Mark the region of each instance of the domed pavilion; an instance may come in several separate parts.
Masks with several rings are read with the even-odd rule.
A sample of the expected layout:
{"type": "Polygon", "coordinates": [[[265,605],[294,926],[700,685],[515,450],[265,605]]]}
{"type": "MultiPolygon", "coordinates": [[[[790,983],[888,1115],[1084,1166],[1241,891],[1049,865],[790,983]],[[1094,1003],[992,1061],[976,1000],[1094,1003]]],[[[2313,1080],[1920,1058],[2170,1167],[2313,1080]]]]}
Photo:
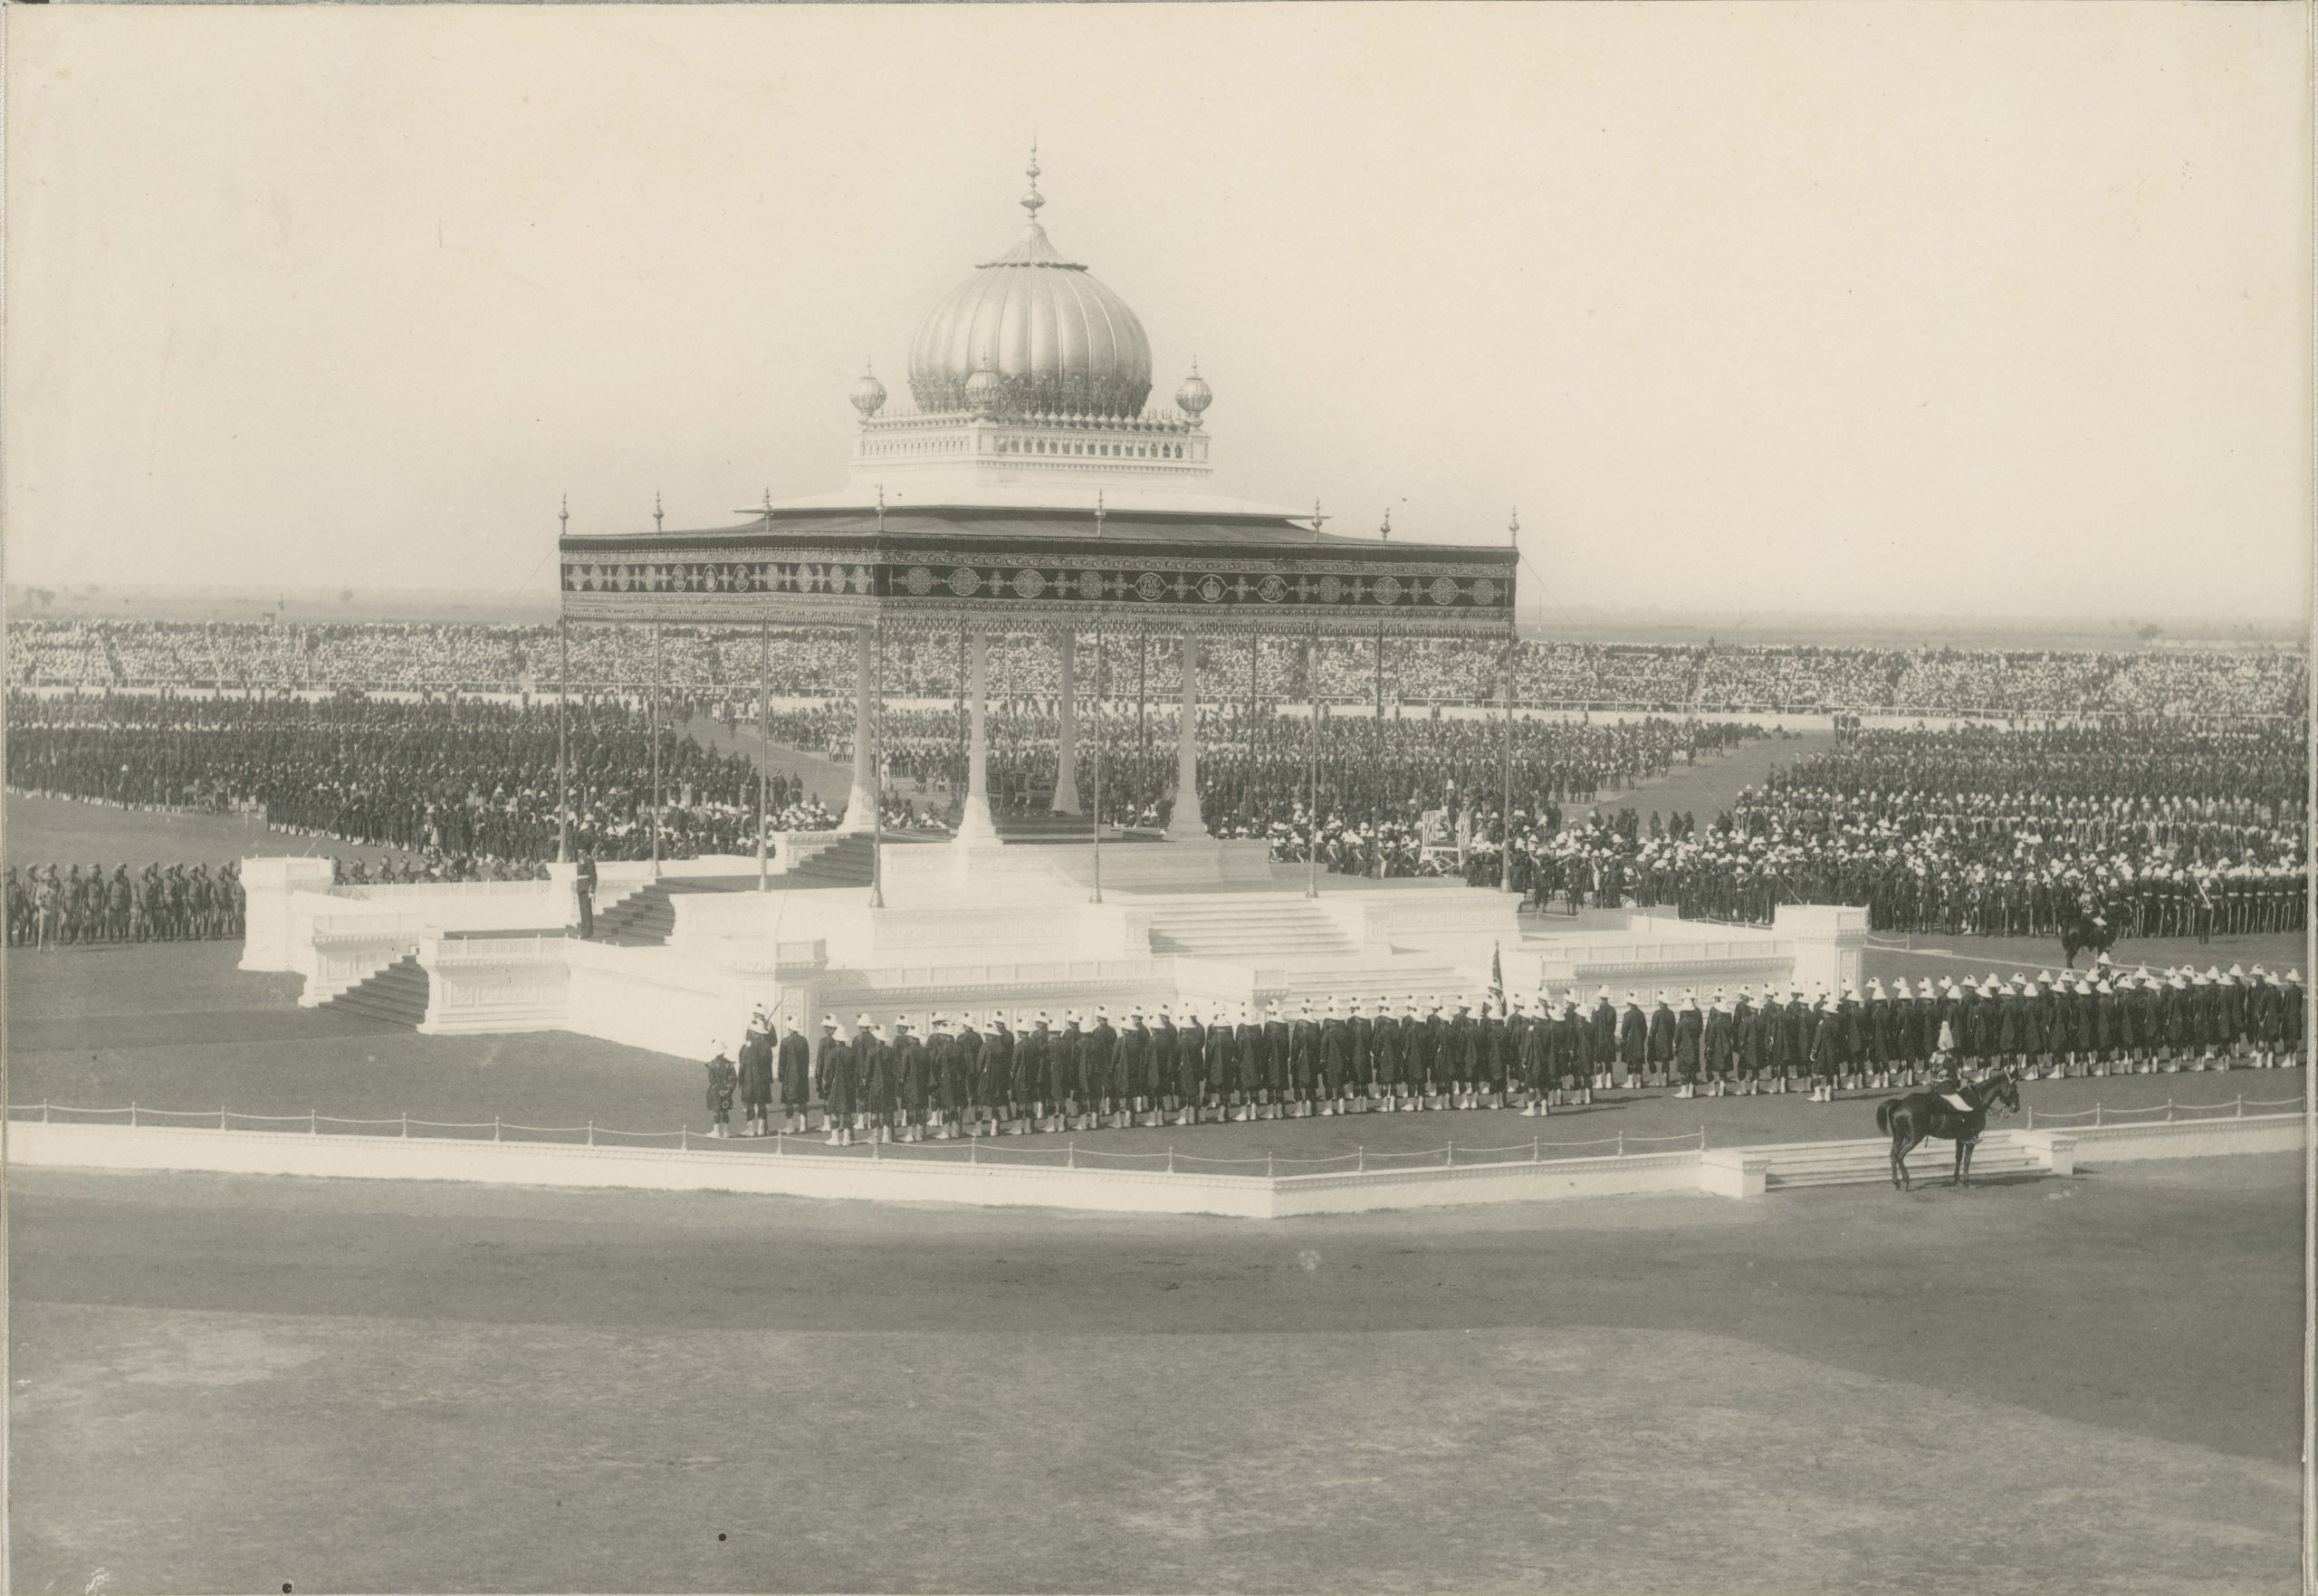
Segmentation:
{"type": "MultiPolygon", "coordinates": [[[[1135,644],[1155,634],[1181,645],[1183,704],[1198,702],[1201,645],[1256,635],[1299,638],[1508,637],[1512,630],[1518,554],[1509,539],[1461,546],[1327,532],[1322,515],[1213,493],[1210,386],[1189,363],[1169,406],[1154,407],[1152,340],[1126,301],[1049,238],[1034,148],[1019,238],[943,295],[920,318],[908,347],[906,409],[868,369],[851,387],[855,440],[848,486],[834,492],[762,504],[725,528],[564,536],[560,542],[562,615],[570,622],[829,626],[857,635],[857,738],[848,830],[874,827],[878,635],[930,630],[963,636],[969,660],[970,773],[958,842],[997,843],[985,779],[985,652],[993,634],[1052,636],[1059,650],[1061,737],[1053,811],[1075,816],[1073,640],[1088,628],[1135,644]]],[[[1197,788],[1196,715],[1180,716],[1180,775],[1169,841],[1206,839],[1197,788]]]]}

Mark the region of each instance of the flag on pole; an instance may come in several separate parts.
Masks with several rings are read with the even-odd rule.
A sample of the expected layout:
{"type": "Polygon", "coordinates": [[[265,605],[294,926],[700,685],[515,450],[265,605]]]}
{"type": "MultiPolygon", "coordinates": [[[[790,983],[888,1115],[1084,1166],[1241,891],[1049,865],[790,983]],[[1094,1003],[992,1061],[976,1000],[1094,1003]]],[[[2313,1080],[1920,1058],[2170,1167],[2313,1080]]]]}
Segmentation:
{"type": "Polygon", "coordinates": [[[1506,1008],[1504,980],[1501,961],[1501,948],[1499,944],[1493,942],[1491,980],[1489,992],[1489,1000],[1501,1014],[1506,1008]]]}

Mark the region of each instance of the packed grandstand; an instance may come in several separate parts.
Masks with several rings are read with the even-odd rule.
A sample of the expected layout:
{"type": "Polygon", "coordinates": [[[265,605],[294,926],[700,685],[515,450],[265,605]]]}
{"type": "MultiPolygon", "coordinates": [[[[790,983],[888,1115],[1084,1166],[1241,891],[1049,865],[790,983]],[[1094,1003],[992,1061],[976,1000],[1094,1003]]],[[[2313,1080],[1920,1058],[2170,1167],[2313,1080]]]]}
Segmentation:
{"type": "MultiPolygon", "coordinates": [[[[1669,712],[2284,715],[2300,717],[2307,693],[2304,656],[2290,649],[2149,648],[2106,652],[1751,646],[1532,641],[1520,644],[1515,674],[1519,702],[1539,706],[1669,712]]],[[[553,626],[416,624],[283,625],[33,619],[10,627],[10,684],[48,687],[281,687],[512,693],[557,682],[560,642],[553,626]]],[[[1494,646],[1423,641],[1395,643],[1384,685],[1390,700],[1414,704],[1489,702],[1501,692],[1503,656],[1494,646]]],[[[666,685],[697,694],[745,690],[758,680],[762,641],[751,627],[666,629],[659,671],[666,685]]],[[[815,699],[850,693],[854,662],[851,639],[832,629],[772,632],[771,674],[780,693],[815,699]]],[[[570,632],[570,684],[579,690],[635,689],[652,679],[652,642],[644,627],[581,627],[570,632]]],[[[897,697],[944,697],[956,692],[962,666],[955,638],[928,636],[894,643],[886,653],[886,686],[897,697]]],[[[1055,654],[1048,641],[1017,637],[992,643],[989,681],[999,698],[1049,696],[1057,690],[1055,654]]],[[[1252,693],[1259,699],[1308,700],[1314,685],[1304,644],[1269,639],[1258,645],[1252,693]]],[[[1370,702],[1377,686],[1373,647],[1323,644],[1317,660],[1319,697],[1335,702],[1370,702]]],[[[1138,683],[1155,699],[1173,692],[1172,652],[1154,638],[1145,657],[1115,638],[1107,665],[1121,696],[1138,683]]],[[[1233,644],[1220,677],[1235,684],[1247,679],[1246,644],[1233,644]]],[[[1079,682],[1094,679],[1095,642],[1079,639],[1079,682]]]]}
{"type": "MultiPolygon", "coordinates": [[[[1324,645],[1317,660],[1324,699],[1363,709],[1309,715],[1310,655],[1269,643],[1212,669],[1224,702],[1202,711],[1200,773],[1205,817],[1220,836],[1269,839],[1276,857],[1372,877],[1449,873],[1513,884],[1541,909],[1665,904],[1706,920],[1767,922],[1783,902],[1862,903],[1880,929],[2047,934],[2095,913],[2133,935],[2299,929],[2306,832],[2302,656],[2220,650],[2071,655],[1525,644],[1516,667],[1523,702],[1651,705],[1600,714],[1529,716],[1505,722],[1442,707],[1486,698],[1501,652],[1445,643],[1395,646],[1385,678],[1386,716],[1365,713],[1378,685],[1373,652],[1324,645]],[[1720,813],[1665,817],[1595,803],[1781,730],[1746,704],[1853,706],[1720,813]],[[2004,722],[1957,725],[1955,715],[1993,709],[2004,722]],[[1859,722],[1916,709],[1924,724],[1859,722]]],[[[15,790],[128,806],[262,812],[272,826],[321,840],[403,850],[401,868],[435,879],[526,874],[558,849],[559,726],[551,627],[32,622],[12,629],[8,784],[15,790]]],[[[694,715],[754,720],[759,634],[704,629],[665,634],[656,847],[665,858],[752,851],[759,834],[834,827],[837,798],[693,734],[694,715]]],[[[577,627],[567,723],[570,847],[605,858],[646,857],[656,846],[647,633],[577,627]]],[[[1113,826],[1164,827],[1175,787],[1173,652],[1122,645],[1083,660],[1078,786],[1113,826]]],[[[936,827],[953,813],[966,766],[955,640],[919,636],[888,648],[886,676],[897,699],[880,722],[890,827],[936,827]]],[[[1049,645],[993,649],[989,780],[1000,815],[1038,813],[1051,802],[1058,735],[1049,645]]],[[[852,760],[851,652],[833,634],[772,635],[773,740],[842,765],[852,760]]]]}

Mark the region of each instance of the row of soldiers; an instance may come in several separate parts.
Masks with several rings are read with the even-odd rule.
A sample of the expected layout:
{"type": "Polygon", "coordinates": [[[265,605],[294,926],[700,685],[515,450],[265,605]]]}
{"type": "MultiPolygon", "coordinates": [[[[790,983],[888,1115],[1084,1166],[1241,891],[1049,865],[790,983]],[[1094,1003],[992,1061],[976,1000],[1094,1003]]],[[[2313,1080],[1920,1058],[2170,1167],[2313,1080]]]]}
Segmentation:
{"type": "MultiPolygon", "coordinates": [[[[2047,1077],[2299,1064],[2304,991],[2298,970],[2283,977],[2255,970],[2098,970],[1963,981],[1901,979],[1806,995],[1801,987],[1738,991],[1595,994],[1446,1003],[1270,1004],[1261,1016],[1245,1004],[1215,1015],[1195,1005],[1067,1014],[1058,1025],[1049,1012],[902,1016],[887,1026],[859,1016],[848,1036],[827,1015],[817,1051],[792,1027],[775,1044],[770,1026],[752,1026],[738,1073],[753,1133],[764,1133],[776,1085],[787,1132],[802,1132],[817,1099],[829,1142],[906,1141],[1388,1112],[1513,1107],[1532,1117],[1591,1102],[1596,1090],[1670,1087],[1679,1097],[1807,1091],[1814,1101],[2000,1068],[2047,1077]]],[[[713,1112],[721,1081],[729,1114],[733,1066],[721,1051],[710,1066],[713,1112]]]]}
{"type": "Polygon", "coordinates": [[[33,865],[21,875],[13,865],[4,874],[6,945],[46,949],[62,945],[219,939],[242,935],[243,899],[236,863],[227,861],[212,875],[206,865],[148,864],[132,876],[126,864],[117,865],[109,877],[100,864],[61,870],[54,864],[33,865]]]}

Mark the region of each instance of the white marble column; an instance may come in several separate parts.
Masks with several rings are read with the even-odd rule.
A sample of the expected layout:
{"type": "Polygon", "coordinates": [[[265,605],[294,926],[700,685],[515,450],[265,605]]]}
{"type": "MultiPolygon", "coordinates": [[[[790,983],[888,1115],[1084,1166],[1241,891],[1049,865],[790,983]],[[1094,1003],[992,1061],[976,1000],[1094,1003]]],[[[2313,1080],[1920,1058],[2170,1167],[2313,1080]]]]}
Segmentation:
{"type": "Polygon", "coordinates": [[[873,712],[874,695],[877,692],[876,646],[873,628],[865,626],[857,629],[857,715],[852,783],[841,831],[849,834],[870,835],[876,824],[875,723],[873,712]]]}
{"type": "Polygon", "coordinates": [[[1178,747],[1178,788],[1165,836],[1171,841],[1209,837],[1202,811],[1197,773],[1198,645],[1195,636],[1187,629],[1182,636],[1179,671],[1181,681],[1178,747]]]}
{"type": "Polygon", "coordinates": [[[1075,629],[1064,628],[1059,644],[1059,676],[1058,769],[1051,806],[1053,814],[1077,815],[1082,812],[1076,783],[1075,629]]]}
{"type": "Polygon", "coordinates": [[[969,627],[969,674],[968,686],[970,725],[968,784],[956,840],[966,843],[996,841],[996,833],[988,795],[986,716],[987,637],[981,626],[969,627]]]}

